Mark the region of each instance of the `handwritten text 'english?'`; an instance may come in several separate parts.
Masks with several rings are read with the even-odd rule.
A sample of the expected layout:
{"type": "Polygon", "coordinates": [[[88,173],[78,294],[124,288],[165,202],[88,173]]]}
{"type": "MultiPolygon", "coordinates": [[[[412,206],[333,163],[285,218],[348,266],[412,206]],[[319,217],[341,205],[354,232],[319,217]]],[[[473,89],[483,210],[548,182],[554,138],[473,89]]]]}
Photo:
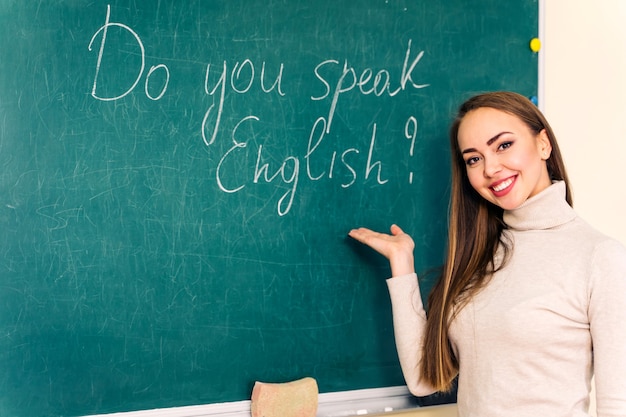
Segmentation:
{"type": "MultiPolygon", "coordinates": [[[[339,169],[345,174],[339,185],[345,189],[370,178],[382,185],[389,181],[384,175],[382,162],[376,159],[374,153],[377,136],[377,124],[373,122],[366,160],[358,164],[354,158],[362,152],[355,146],[322,155],[316,153],[326,137],[331,131],[334,117],[342,95],[352,91],[365,95],[394,97],[404,90],[425,88],[429,84],[418,84],[413,79],[413,73],[424,54],[423,50],[414,55],[411,49],[412,43],[409,39],[399,79],[393,81],[390,70],[366,68],[359,72],[345,61],[341,64],[335,59],[323,60],[312,69],[315,78],[321,85],[323,93],[310,97],[311,102],[326,100],[330,103],[324,115],[318,117],[310,129],[306,152],[300,157],[293,155],[286,156],[278,168],[270,169],[270,164],[264,161],[262,143],[255,152],[256,164],[249,183],[234,183],[224,167],[234,159],[247,157],[247,148],[249,141],[240,139],[238,131],[244,124],[259,122],[259,117],[252,114],[241,116],[230,133],[232,144],[222,155],[216,167],[216,183],[220,190],[226,193],[238,193],[253,184],[278,182],[278,186],[286,190],[279,199],[276,206],[279,216],[287,215],[292,207],[301,177],[314,182],[337,175],[339,169]],[[323,76],[329,70],[340,70],[336,81],[331,82],[323,76]],[[320,171],[319,167],[322,162],[326,168],[320,171]]],[[[171,75],[169,67],[162,63],[151,66],[146,72],[146,52],[144,44],[138,33],[126,24],[111,21],[111,8],[109,4],[106,12],[105,23],[93,34],[87,49],[98,53],[91,93],[92,98],[101,101],[118,101],[136,91],[143,79],[143,90],[147,98],[154,101],[162,99],[167,92],[171,75]],[[138,66],[136,78],[127,85],[119,86],[117,93],[112,94],[110,85],[107,94],[100,92],[108,77],[102,66],[107,51],[114,47],[107,35],[112,27],[131,36],[140,52],[141,62],[138,66]]],[[[200,134],[206,147],[211,147],[220,135],[221,123],[225,116],[226,92],[242,95],[259,88],[262,94],[276,94],[280,97],[286,97],[283,81],[286,65],[282,63],[269,75],[264,61],[259,69],[250,58],[231,65],[225,60],[217,67],[207,64],[204,73],[203,93],[213,98],[213,102],[204,113],[200,134]]],[[[410,141],[408,152],[412,157],[419,125],[415,117],[409,116],[404,126],[404,137],[410,141]]],[[[128,45],[120,45],[117,54],[128,50],[128,45]]],[[[414,180],[412,171],[409,175],[409,184],[414,180]]]]}

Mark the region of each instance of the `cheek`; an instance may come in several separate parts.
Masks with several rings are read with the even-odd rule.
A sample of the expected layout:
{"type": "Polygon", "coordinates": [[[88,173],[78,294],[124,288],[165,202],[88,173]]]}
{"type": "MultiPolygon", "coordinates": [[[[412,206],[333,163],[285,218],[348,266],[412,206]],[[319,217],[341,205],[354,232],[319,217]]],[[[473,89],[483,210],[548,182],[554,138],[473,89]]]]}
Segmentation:
{"type": "Polygon", "coordinates": [[[516,152],[510,152],[505,155],[505,158],[502,162],[507,168],[518,171],[522,171],[526,168],[531,167],[541,162],[541,156],[537,148],[531,143],[523,143],[526,145],[514,150],[516,152]]]}
{"type": "Polygon", "coordinates": [[[536,151],[532,149],[526,149],[525,152],[521,152],[515,153],[510,154],[503,163],[508,169],[515,171],[525,171],[531,169],[541,163],[542,161],[540,157],[536,151]]]}
{"type": "Polygon", "coordinates": [[[512,154],[507,158],[506,163],[508,167],[517,169],[528,166],[534,159],[529,152],[524,152],[522,153],[512,154]]]}

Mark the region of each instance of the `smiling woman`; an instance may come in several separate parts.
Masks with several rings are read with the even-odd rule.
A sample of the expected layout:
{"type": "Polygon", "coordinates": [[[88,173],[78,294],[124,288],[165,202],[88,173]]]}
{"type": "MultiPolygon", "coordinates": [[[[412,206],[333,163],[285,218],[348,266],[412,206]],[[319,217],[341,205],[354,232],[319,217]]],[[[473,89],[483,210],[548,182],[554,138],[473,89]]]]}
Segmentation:
{"type": "Polygon", "coordinates": [[[428,316],[422,304],[413,258],[414,241],[395,224],[389,235],[362,228],[350,231],[350,236],[378,251],[389,260],[393,277],[387,281],[392,301],[396,344],[407,386],[417,396],[449,389],[458,375],[458,410],[460,416],[475,415],[490,417],[553,415],[588,415],[591,378],[596,373],[598,406],[610,411],[600,416],[626,416],[626,362],[615,359],[626,357],[626,309],[619,294],[626,292],[626,249],[618,242],[594,230],[575,213],[571,205],[569,182],[555,135],[542,113],[526,98],[516,93],[496,92],[475,96],[462,104],[451,128],[452,176],[447,257],[439,280],[428,299],[428,316]]]}

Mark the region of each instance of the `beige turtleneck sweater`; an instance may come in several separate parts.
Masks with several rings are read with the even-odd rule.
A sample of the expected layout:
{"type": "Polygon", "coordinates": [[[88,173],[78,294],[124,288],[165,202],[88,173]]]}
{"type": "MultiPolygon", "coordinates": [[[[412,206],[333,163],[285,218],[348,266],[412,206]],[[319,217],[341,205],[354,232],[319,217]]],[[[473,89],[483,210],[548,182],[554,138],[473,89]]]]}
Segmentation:
{"type": "MultiPolygon", "coordinates": [[[[590,381],[595,372],[598,417],[626,417],[626,250],[620,243],[597,232],[581,219],[566,202],[564,182],[557,182],[516,209],[504,212],[504,220],[509,228],[505,231],[513,240],[513,249],[509,261],[454,319],[450,329],[451,343],[459,361],[458,410],[460,417],[573,417],[588,416],[590,381]]],[[[431,394],[433,389],[420,382],[419,367],[426,318],[415,274],[392,278],[387,281],[392,302],[397,350],[407,384],[412,393],[419,396],[431,394]]]]}

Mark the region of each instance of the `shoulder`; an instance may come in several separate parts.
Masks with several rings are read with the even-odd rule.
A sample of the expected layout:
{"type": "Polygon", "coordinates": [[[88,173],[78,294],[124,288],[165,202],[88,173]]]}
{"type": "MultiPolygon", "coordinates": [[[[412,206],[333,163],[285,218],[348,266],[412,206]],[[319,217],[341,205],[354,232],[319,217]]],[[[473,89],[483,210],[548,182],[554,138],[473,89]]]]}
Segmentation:
{"type": "Polygon", "coordinates": [[[578,216],[573,227],[576,231],[577,239],[576,245],[582,248],[584,252],[579,255],[587,255],[589,262],[590,285],[594,287],[598,285],[608,285],[616,291],[626,291],[626,246],[620,241],[601,232],[594,228],[578,216]]]}
{"type": "Polygon", "coordinates": [[[596,229],[583,219],[577,216],[568,228],[572,238],[576,238],[576,243],[579,245],[585,246],[595,254],[600,257],[616,255],[626,255],[626,246],[616,239],[603,233],[596,229]]]}
{"type": "Polygon", "coordinates": [[[620,242],[612,238],[604,236],[604,238],[598,239],[593,247],[592,256],[592,265],[595,272],[602,276],[611,274],[618,275],[621,280],[626,281],[626,247],[620,242]]]}

